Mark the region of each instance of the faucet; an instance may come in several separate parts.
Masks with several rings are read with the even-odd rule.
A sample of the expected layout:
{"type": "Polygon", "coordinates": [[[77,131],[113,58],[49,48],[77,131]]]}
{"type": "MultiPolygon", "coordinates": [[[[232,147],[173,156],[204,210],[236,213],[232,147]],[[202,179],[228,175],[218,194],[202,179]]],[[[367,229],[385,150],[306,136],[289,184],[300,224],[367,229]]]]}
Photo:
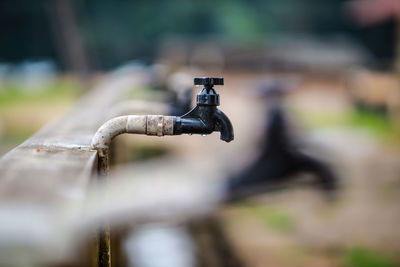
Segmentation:
{"type": "Polygon", "coordinates": [[[228,117],[216,107],[220,105],[219,93],[218,95],[212,86],[217,85],[224,85],[224,78],[200,77],[202,78],[194,78],[194,85],[203,85],[204,87],[201,92],[197,96],[197,105],[189,112],[179,117],[174,117],[174,135],[185,134],[202,134],[204,135],[209,134],[215,131],[220,132],[220,139],[224,141],[229,142],[234,139],[234,134],[232,125],[228,117]]]}
{"type": "MultiPolygon", "coordinates": [[[[220,104],[219,96],[213,88],[214,85],[224,85],[223,78],[200,77],[194,79],[194,85],[204,85],[203,89],[197,96],[197,106],[187,113],[181,116],[147,115],[132,115],[116,117],[105,122],[97,131],[92,139],[91,148],[98,151],[98,178],[103,179],[107,177],[109,172],[109,158],[110,146],[112,139],[121,134],[127,133],[136,134],[143,134],[156,136],[190,134],[199,134],[206,135],[216,131],[221,133],[221,140],[229,142],[234,139],[233,127],[227,116],[221,111],[216,108],[220,104]]],[[[110,232],[109,225],[106,224],[100,231],[98,238],[98,266],[111,266],[110,239],[110,232]]]]}
{"type": "Polygon", "coordinates": [[[194,79],[194,85],[204,85],[203,89],[197,96],[197,106],[187,113],[181,116],[147,115],[132,115],[116,117],[103,124],[98,130],[94,136],[91,143],[91,147],[99,152],[99,157],[106,157],[112,139],[117,136],[124,133],[153,135],[160,136],[169,135],[192,134],[199,134],[206,135],[216,131],[221,133],[220,139],[224,141],[229,142],[234,139],[234,134],[232,125],[228,117],[221,111],[217,107],[220,101],[219,96],[213,88],[214,85],[223,85],[224,81],[223,78],[202,77],[194,79]]]}

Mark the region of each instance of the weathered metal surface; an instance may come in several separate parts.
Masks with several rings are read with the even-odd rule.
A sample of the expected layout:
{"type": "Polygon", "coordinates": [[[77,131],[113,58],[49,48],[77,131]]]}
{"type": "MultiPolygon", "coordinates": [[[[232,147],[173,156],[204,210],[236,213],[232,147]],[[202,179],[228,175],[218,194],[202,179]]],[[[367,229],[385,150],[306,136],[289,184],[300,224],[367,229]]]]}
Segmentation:
{"type": "Polygon", "coordinates": [[[110,267],[111,265],[111,254],[110,233],[110,227],[107,223],[105,226],[101,228],[98,234],[98,243],[97,241],[98,246],[98,250],[97,254],[98,254],[97,266],[100,267],[110,267]]]}
{"type": "Polygon", "coordinates": [[[147,135],[155,135],[159,136],[168,135],[173,135],[173,125],[174,117],[172,116],[152,115],[148,115],[147,118],[147,126],[146,131],[147,135]]]}
{"type": "Polygon", "coordinates": [[[130,133],[141,134],[146,134],[147,126],[147,116],[129,116],[127,117],[126,126],[126,131],[130,133]]]}
{"type": "Polygon", "coordinates": [[[113,138],[119,135],[124,133],[154,135],[160,136],[167,135],[173,135],[173,116],[153,115],[131,115],[127,116],[122,116],[114,118],[104,123],[98,130],[93,137],[91,145],[92,148],[97,150],[102,149],[108,149],[113,138]]]}

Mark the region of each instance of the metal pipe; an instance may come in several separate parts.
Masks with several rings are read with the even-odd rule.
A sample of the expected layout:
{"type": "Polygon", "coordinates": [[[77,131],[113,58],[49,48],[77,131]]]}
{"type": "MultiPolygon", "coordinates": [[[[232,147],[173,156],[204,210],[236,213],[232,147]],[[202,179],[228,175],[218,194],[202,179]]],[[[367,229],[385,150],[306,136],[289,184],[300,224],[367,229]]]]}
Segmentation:
{"type": "Polygon", "coordinates": [[[152,136],[174,135],[174,116],[152,115],[130,115],[128,116],[122,116],[114,118],[108,121],[101,126],[93,137],[91,144],[91,148],[98,151],[98,168],[100,177],[108,175],[109,167],[108,159],[109,149],[112,139],[119,135],[124,133],[154,135],[152,136]]]}
{"type": "Polygon", "coordinates": [[[142,134],[159,136],[168,135],[173,135],[173,126],[174,116],[152,115],[130,115],[126,116],[122,116],[114,118],[108,121],[101,126],[93,137],[91,145],[92,149],[98,150],[101,149],[108,149],[112,139],[118,135],[125,133],[138,134],[142,134]]]}
{"type": "MultiPolygon", "coordinates": [[[[98,151],[98,175],[99,179],[104,179],[108,176],[109,170],[109,147],[113,138],[123,133],[142,134],[159,136],[168,135],[173,135],[173,126],[174,118],[173,116],[153,115],[130,115],[128,116],[122,116],[109,120],[100,127],[92,139],[91,148],[98,151]]],[[[109,226],[106,222],[98,235],[98,266],[105,267],[111,266],[110,239],[110,231],[109,226]]]]}
{"type": "MultiPolygon", "coordinates": [[[[119,135],[124,133],[154,135],[155,136],[190,134],[209,134],[215,131],[221,132],[220,139],[224,141],[229,142],[234,139],[233,127],[228,117],[221,111],[216,108],[219,106],[219,96],[213,88],[214,85],[223,85],[223,78],[202,77],[194,79],[195,85],[204,85],[203,89],[197,96],[197,106],[187,113],[179,117],[175,116],[151,115],[133,115],[116,117],[108,121],[100,127],[92,139],[91,148],[98,151],[98,167],[99,179],[103,179],[108,176],[109,168],[109,149],[112,139],[119,135]]],[[[99,266],[111,266],[109,227],[105,225],[100,234],[99,243],[99,253],[98,262],[99,266]]]]}

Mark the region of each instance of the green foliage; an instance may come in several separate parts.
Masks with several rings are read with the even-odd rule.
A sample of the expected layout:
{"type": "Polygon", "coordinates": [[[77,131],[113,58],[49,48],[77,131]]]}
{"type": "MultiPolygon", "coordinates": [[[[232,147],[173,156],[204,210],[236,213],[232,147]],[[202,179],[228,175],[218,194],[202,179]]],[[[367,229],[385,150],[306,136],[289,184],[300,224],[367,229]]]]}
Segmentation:
{"type": "Polygon", "coordinates": [[[164,101],[162,93],[163,91],[152,89],[154,88],[143,86],[141,87],[136,87],[126,93],[124,99],[134,99],[138,100],[138,99],[151,101],[155,102],[160,101],[158,102],[162,102],[164,101]]]}
{"type": "Polygon", "coordinates": [[[344,252],[344,262],[345,266],[352,267],[392,267],[396,266],[396,262],[393,257],[387,254],[371,250],[361,246],[357,246],[349,249],[344,252]]]}
{"type": "Polygon", "coordinates": [[[249,5],[242,1],[224,1],[216,8],[218,12],[215,16],[215,20],[220,32],[228,38],[238,38],[247,40],[251,40],[256,39],[260,37],[262,33],[260,25],[262,24],[258,16],[257,11],[254,7],[249,5]]]}
{"type": "Polygon", "coordinates": [[[391,133],[394,129],[387,117],[382,115],[367,111],[357,111],[350,114],[349,119],[349,124],[356,127],[360,127],[365,128],[374,134],[380,137],[384,137],[391,133]]]}
{"type": "Polygon", "coordinates": [[[0,85],[0,113],[5,113],[10,107],[17,106],[21,106],[22,109],[25,105],[38,104],[43,103],[46,105],[53,103],[53,101],[65,101],[75,99],[79,96],[80,92],[77,80],[73,79],[57,79],[48,85],[44,88],[29,90],[25,89],[23,83],[8,81],[0,85]]]}
{"type": "Polygon", "coordinates": [[[335,126],[348,127],[366,131],[373,137],[383,142],[398,143],[400,139],[400,125],[397,124],[384,115],[376,113],[372,111],[361,111],[353,110],[348,112],[336,113],[304,113],[298,110],[294,111],[300,120],[304,122],[309,128],[321,128],[335,126]]]}
{"type": "MultiPolygon", "coordinates": [[[[176,0],[165,1],[155,0],[114,0],[74,0],[77,18],[77,23],[90,58],[102,69],[110,69],[132,58],[146,60],[156,58],[160,40],[169,36],[185,38],[195,37],[195,42],[209,36],[213,40],[229,40],[233,42],[256,42],[263,38],[269,40],[282,33],[317,34],[321,36],[340,33],[358,37],[343,16],[343,0],[246,0],[222,0],[218,1],[204,0],[200,1],[176,0]]],[[[55,60],[59,67],[63,62],[55,46],[53,29],[56,23],[52,22],[48,0],[1,0],[0,5],[0,17],[3,21],[0,26],[0,61],[11,62],[20,62],[28,58],[55,60]]],[[[381,40],[386,38],[366,38],[359,35],[359,41],[368,43],[387,56],[391,42],[381,40]]],[[[374,36],[386,37],[379,30],[381,34],[374,36]]]]}
{"type": "MultiPolygon", "coordinates": [[[[306,2],[295,0],[273,0],[269,1],[253,0],[249,1],[235,0],[229,0],[213,1],[209,0],[197,1],[178,0],[162,1],[155,0],[141,1],[123,1],[87,0],[83,3],[76,1],[80,16],[79,20],[86,44],[93,57],[106,68],[112,67],[131,58],[147,59],[153,57],[162,40],[166,38],[177,38],[197,42],[209,39],[213,41],[227,41],[237,43],[252,43],[262,42],[283,32],[300,32],[336,30],[334,25],[338,25],[338,16],[341,11],[337,0],[306,0],[306,2]]],[[[343,30],[343,26],[337,28],[343,30]]]]}
{"type": "Polygon", "coordinates": [[[288,233],[292,232],[295,228],[295,218],[291,215],[280,210],[274,207],[268,206],[252,206],[252,210],[261,220],[265,224],[272,229],[282,233],[288,233]]]}
{"type": "Polygon", "coordinates": [[[68,78],[56,78],[53,82],[48,84],[45,88],[31,89],[24,88],[24,84],[10,80],[0,84],[0,154],[4,153],[21,143],[35,132],[56,112],[57,114],[62,110],[69,106],[82,92],[79,88],[77,80],[68,78]]]}
{"type": "Polygon", "coordinates": [[[164,155],[168,154],[169,150],[167,147],[158,145],[144,144],[141,145],[137,144],[137,146],[136,144],[132,150],[131,148],[130,160],[137,161],[143,161],[158,157],[164,156],[164,155]]]}

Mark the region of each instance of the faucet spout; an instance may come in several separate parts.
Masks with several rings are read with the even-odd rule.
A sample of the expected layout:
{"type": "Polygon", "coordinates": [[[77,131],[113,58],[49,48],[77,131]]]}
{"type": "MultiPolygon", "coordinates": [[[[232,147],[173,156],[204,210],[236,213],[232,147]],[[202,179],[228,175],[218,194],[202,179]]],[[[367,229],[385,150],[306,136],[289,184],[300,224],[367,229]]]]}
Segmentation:
{"type": "Polygon", "coordinates": [[[223,85],[223,78],[214,78],[204,77],[202,78],[194,78],[195,85],[204,85],[203,89],[197,96],[197,106],[184,115],[178,117],[174,117],[173,135],[188,134],[210,134],[213,132],[221,132],[221,140],[228,142],[232,141],[234,138],[234,133],[232,125],[228,117],[221,111],[217,107],[220,101],[219,96],[213,88],[214,85],[223,85]]]}
{"type": "Polygon", "coordinates": [[[215,121],[216,130],[220,132],[220,139],[226,142],[230,142],[234,140],[234,132],[233,127],[229,119],[222,111],[217,109],[214,115],[215,121]]]}

